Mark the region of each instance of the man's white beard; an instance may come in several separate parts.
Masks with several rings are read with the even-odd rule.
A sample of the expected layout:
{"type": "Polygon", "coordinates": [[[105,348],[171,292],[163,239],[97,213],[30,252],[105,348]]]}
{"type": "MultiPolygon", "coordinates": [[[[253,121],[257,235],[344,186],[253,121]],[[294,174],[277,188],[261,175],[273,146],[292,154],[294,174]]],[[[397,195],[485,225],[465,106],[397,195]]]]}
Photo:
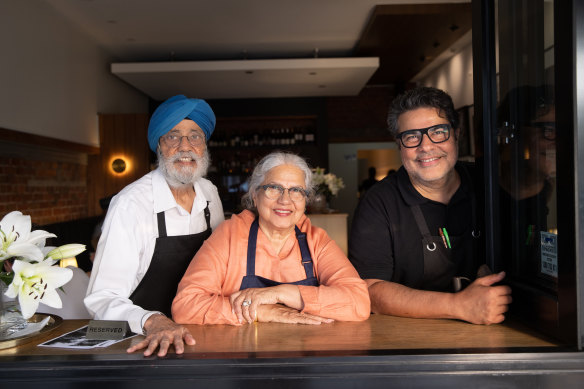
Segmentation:
{"type": "Polygon", "coordinates": [[[173,156],[166,158],[164,157],[159,148],[157,150],[158,164],[159,168],[169,185],[174,188],[192,187],[195,181],[206,175],[210,162],[209,154],[207,149],[204,151],[203,156],[199,156],[194,152],[176,152],[173,156]],[[187,167],[177,168],[174,162],[181,158],[185,158],[185,157],[193,159],[196,163],[196,168],[187,167]]]}

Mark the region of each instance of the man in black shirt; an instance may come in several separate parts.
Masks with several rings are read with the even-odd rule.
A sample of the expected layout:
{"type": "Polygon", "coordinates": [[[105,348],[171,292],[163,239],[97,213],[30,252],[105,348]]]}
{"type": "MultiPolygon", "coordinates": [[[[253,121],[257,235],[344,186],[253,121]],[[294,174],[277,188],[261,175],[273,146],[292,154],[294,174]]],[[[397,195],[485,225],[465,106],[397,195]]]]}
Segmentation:
{"type": "Polygon", "coordinates": [[[397,173],[386,178],[368,191],[356,210],[349,242],[349,257],[360,274],[368,282],[373,312],[400,316],[424,318],[455,318],[478,324],[501,323],[511,301],[511,289],[506,286],[492,286],[505,278],[503,272],[475,279],[480,262],[478,250],[480,231],[478,217],[481,213],[476,200],[474,189],[472,168],[458,162],[458,117],[450,97],[444,92],[434,88],[421,87],[409,91],[396,98],[391,105],[388,117],[389,128],[398,143],[403,165],[397,173]],[[470,284],[463,290],[460,285],[466,282],[470,284]]]}

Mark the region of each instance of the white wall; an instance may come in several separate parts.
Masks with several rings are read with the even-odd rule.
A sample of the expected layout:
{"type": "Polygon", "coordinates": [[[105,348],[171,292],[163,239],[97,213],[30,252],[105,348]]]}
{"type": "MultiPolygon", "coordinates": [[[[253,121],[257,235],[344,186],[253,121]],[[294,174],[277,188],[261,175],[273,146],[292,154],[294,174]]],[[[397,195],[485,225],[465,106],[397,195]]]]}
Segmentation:
{"type": "Polygon", "coordinates": [[[455,108],[457,109],[461,107],[474,104],[473,91],[473,73],[472,44],[468,44],[459,52],[437,68],[431,73],[418,81],[419,85],[436,87],[445,91],[452,97],[455,108]]]}
{"type": "Polygon", "coordinates": [[[42,0],[1,0],[0,5],[0,127],[99,147],[97,113],[148,113],[148,97],[109,73],[110,59],[105,51],[42,0]]]}

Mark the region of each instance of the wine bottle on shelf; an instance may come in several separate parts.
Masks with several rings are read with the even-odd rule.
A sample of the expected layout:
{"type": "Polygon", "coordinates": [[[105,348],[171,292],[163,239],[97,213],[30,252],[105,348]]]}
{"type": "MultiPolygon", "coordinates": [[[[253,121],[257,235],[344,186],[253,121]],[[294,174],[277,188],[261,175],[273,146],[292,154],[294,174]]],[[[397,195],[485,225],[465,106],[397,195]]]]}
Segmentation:
{"type": "Polygon", "coordinates": [[[305,142],[308,143],[314,143],[315,139],[314,132],[312,128],[309,128],[307,133],[305,135],[305,142]]]}
{"type": "Polygon", "coordinates": [[[304,142],[304,128],[302,127],[303,128],[298,128],[296,133],[297,137],[296,143],[301,144],[305,143],[304,142]]]}
{"type": "Polygon", "coordinates": [[[276,144],[276,129],[274,128],[273,127],[270,133],[270,144],[271,146],[275,146],[276,144]]]}

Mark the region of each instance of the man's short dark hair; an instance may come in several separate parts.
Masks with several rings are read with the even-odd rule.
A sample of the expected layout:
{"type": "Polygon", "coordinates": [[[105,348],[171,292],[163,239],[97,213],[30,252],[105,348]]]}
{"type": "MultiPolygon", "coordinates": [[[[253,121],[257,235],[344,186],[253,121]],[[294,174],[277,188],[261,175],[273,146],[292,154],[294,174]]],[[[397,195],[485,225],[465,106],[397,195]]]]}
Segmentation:
{"type": "Polygon", "coordinates": [[[399,133],[398,122],[400,115],[406,112],[420,108],[435,108],[439,110],[439,115],[446,118],[454,130],[459,129],[459,117],[457,112],[455,111],[452,99],[447,93],[439,89],[431,87],[418,87],[409,90],[398,96],[393,100],[390,106],[387,120],[389,132],[395,137],[399,133]]]}

